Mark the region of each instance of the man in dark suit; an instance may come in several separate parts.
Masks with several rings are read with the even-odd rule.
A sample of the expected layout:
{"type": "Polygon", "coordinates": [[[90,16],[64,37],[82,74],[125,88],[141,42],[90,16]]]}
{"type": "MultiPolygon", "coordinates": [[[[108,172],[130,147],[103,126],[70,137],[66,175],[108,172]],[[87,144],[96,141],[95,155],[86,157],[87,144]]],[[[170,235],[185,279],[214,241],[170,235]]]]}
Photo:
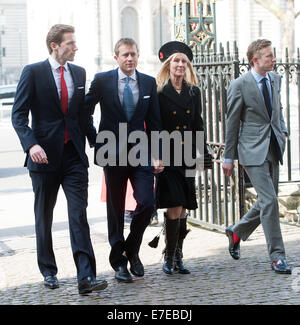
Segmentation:
{"type": "Polygon", "coordinates": [[[96,280],[96,265],[86,213],[88,193],[88,159],[85,153],[85,136],[88,124],[83,111],[84,103],[86,75],[84,69],[67,61],[73,61],[77,49],[73,26],[59,24],[52,27],[47,36],[47,45],[50,55],[46,61],[28,65],[24,68],[18,85],[12,112],[12,122],[25,153],[27,154],[25,164],[29,170],[35,196],[34,210],[35,216],[38,266],[44,278],[44,285],[49,288],[54,289],[59,286],[57,278],[57,268],[53,251],[51,230],[53,217],[53,210],[56,202],[58,191],[61,184],[67,200],[72,251],[77,270],[78,288],[80,294],[104,289],[108,286],[106,280],[100,281],[96,280]],[[32,123],[30,128],[28,116],[31,111],[32,123]]]}
{"type": "MultiPolygon", "coordinates": [[[[104,166],[104,171],[107,188],[107,206],[108,232],[111,249],[109,258],[112,267],[115,271],[115,278],[122,282],[132,282],[132,277],[127,268],[127,263],[129,259],[131,273],[136,276],[144,276],[144,268],[138,255],[144,231],[149,223],[155,205],[153,189],[154,177],[153,172],[159,172],[164,169],[158,155],[152,162],[150,156],[146,165],[131,166],[127,159],[127,153],[133,147],[119,132],[121,123],[127,127],[127,136],[134,131],[146,132],[150,144],[150,131],[161,131],[161,123],[155,78],[138,72],[136,68],[139,56],[137,43],[133,40],[126,38],[118,41],[115,47],[115,59],[119,65],[118,69],[96,74],[86,98],[86,108],[92,115],[96,104],[100,102],[101,112],[101,120],[99,128],[99,136],[106,131],[114,135],[116,142],[116,153],[108,152],[108,156],[112,156],[116,162],[115,166],[109,163],[104,166]],[[128,237],[124,240],[124,208],[127,183],[129,178],[132,183],[134,197],[137,202],[137,206],[132,220],[128,237]],[[124,151],[126,160],[124,164],[124,151]]],[[[104,143],[96,143],[96,129],[94,133],[96,164],[103,165],[97,158],[97,152],[104,143]]]]}

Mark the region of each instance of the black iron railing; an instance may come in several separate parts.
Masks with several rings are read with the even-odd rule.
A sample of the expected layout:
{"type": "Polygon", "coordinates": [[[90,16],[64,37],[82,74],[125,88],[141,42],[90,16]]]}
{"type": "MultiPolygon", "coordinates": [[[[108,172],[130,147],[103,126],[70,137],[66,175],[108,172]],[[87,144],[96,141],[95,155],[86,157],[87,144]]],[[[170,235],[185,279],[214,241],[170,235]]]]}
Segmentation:
{"type": "MultiPolygon", "coordinates": [[[[211,55],[200,50],[194,57],[194,66],[199,79],[199,86],[202,96],[203,119],[206,126],[206,132],[208,147],[214,158],[214,166],[212,170],[201,172],[197,179],[198,209],[191,213],[191,220],[205,226],[222,229],[226,226],[237,221],[245,213],[245,183],[243,170],[236,161],[233,174],[230,178],[223,175],[221,163],[223,159],[223,155],[226,129],[225,123],[227,102],[227,90],[230,82],[249,70],[249,65],[244,60],[240,60],[237,45],[233,43],[233,51],[230,50],[228,42],[225,50],[221,44],[218,53],[215,48],[211,55]]],[[[280,182],[293,182],[300,181],[300,160],[299,156],[300,148],[300,53],[298,48],[297,58],[293,60],[289,59],[287,52],[284,62],[278,60],[274,70],[282,76],[282,89],[281,93],[285,119],[289,135],[287,142],[284,164],[281,169],[280,182]]]]}

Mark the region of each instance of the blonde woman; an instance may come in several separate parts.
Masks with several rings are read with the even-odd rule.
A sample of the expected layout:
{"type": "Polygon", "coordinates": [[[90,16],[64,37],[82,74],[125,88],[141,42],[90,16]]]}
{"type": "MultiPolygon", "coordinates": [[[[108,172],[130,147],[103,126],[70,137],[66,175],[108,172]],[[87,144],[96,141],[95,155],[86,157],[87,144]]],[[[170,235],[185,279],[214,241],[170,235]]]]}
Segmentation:
{"type": "MultiPolygon", "coordinates": [[[[201,115],[201,100],[200,91],[197,86],[198,80],[191,63],[193,56],[191,49],[184,43],[176,41],[166,43],[162,46],[159,52],[159,59],[164,63],[156,78],[157,82],[162,122],[162,128],[170,133],[175,130],[180,131],[183,139],[184,131],[192,131],[194,136],[195,131],[203,131],[203,121],[201,115]]],[[[156,192],[157,208],[165,208],[165,241],[166,245],[165,252],[163,270],[166,274],[172,274],[176,271],[183,274],[191,273],[184,265],[182,261],[182,252],[183,242],[187,232],[187,228],[186,209],[192,210],[197,208],[195,189],[195,179],[192,177],[186,177],[186,167],[183,160],[183,166],[175,166],[174,161],[174,155],[176,152],[176,148],[171,146],[170,155],[170,166],[165,166],[165,171],[157,176],[156,192]]],[[[206,144],[204,150],[207,154],[206,144]]]]}

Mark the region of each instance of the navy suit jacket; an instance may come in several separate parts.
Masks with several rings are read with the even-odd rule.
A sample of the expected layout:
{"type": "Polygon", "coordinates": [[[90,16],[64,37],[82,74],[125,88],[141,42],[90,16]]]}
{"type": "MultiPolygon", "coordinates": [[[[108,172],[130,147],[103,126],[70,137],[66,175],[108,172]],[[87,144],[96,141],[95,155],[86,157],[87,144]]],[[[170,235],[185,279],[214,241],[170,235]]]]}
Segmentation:
{"type": "Polygon", "coordinates": [[[85,153],[85,133],[92,133],[87,131],[87,118],[84,112],[84,105],[86,74],[84,68],[68,63],[74,83],[74,92],[66,115],[63,114],[55,82],[49,61],[48,60],[28,65],[23,70],[18,85],[12,112],[12,123],[19,137],[23,149],[27,154],[24,166],[27,166],[30,171],[46,172],[57,170],[61,164],[64,146],[65,126],[67,126],[71,139],[84,165],[88,167],[88,159],[85,153]],[[49,164],[37,164],[32,161],[29,154],[29,149],[33,144],[38,144],[43,148],[47,155],[49,164]],[[30,128],[28,117],[30,111],[32,122],[30,128]]]}
{"type": "MultiPolygon", "coordinates": [[[[148,141],[149,149],[151,144],[150,137],[151,131],[161,131],[161,121],[156,82],[154,78],[145,74],[140,73],[136,70],[139,90],[139,98],[133,115],[130,121],[127,121],[126,114],[118,96],[118,69],[96,74],[94,79],[91,84],[89,91],[86,96],[85,104],[86,110],[89,114],[93,114],[96,104],[100,102],[101,114],[101,119],[98,131],[111,131],[116,137],[116,151],[117,161],[119,152],[118,149],[119,123],[127,123],[127,132],[128,134],[133,131],[143,131],[145,130],[148,136],[148,141]]],[[[95,159],[97,151],[103,144],[96,142],[97,133],[95,127],[91,135],[89,133],[89,137],[94,139],[95,149],[95,159]]],[[[87,128],[90,132],[91,127],[87,128]]],[[[96,158],[94,163],[97,164],[96,158]]]]}

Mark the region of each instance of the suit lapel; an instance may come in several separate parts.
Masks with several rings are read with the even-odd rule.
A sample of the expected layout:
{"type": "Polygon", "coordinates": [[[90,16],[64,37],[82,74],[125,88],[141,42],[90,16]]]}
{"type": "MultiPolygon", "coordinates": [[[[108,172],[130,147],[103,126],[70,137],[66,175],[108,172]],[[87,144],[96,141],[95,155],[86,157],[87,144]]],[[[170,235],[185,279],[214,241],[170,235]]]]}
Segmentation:
{"type": "Polygon", "coordinates": [[[113,96],[114,102],[118,108],[119,109],[124,111],[122,104],[121,104],[118,92],[118,69],[117,69],[113,71],[112,82],[113,96]]]}
{"type": "Polygon", "coordinates": [[[81,86],[85,86],[78,69],[73,65],[69,63],[68,62],[68,67],[70,71],[73,80],[74,90],[73,95],[69,104],[68,111],[67,115],[71,109],[72,110],[76,96],[76,92],[78,91],[78,87],[81,86]]]}
{"type": "Polygon", "coordinates": [[[276,97],[275,88],[276,87],[274,78],[272,74],[273,73],[268,73],[268,75],[270,79],[271,88],[272,98],[272,111],[276,105],[274,105],[275,101],[276,101],[276,97]]]}
{"type": "Polygon", "coordinates": [[[77,72],[74,66],[73,68],[70,63],[69,65],[68,63],[68,69],[69,67],[70,71],[73,81],[74,88],[74,92],[71,100],[68,107],[68,111],[67,114],[68,114],[72,107],[73,102],[75,97],[75,93],[77,89],[77,78],[78,80],[77,72]]]}
{"type": "Polygon", "coordinates": [[[45,62],[44,60],[45,66],[45,75],[46,79],[48,82],[51,93],[52,92],[54,100],[56,104],[57,109],[59,110],[61,114],[63,114],[60,102],[56,85],[53,75],[51,66],[48,59],[45,62]]]}
{"type": "Polygon", "coordinates": [[[118,69],[116,69],[112,71],[112,88],[113,96],[114,108],[115,106],[119,114],[121,114],[121,120],[127,121],[127,118],[125,113],[124,108],[120,101],[118,90],[118,69]]]}
{"type": "Polygon", "coordinates": [[[139,92],[139,97],[136,105],[135,110],[133,114],[132,119],[134,119],[136,115],[140,114],[141,112],[142,106],[141,108],[142,99],[144,96],[145,95],[149,95],[144,92],[146,92],[144,78],[136,69],[136,75],[138,84],[139,92]]]}
{"type": "Polygon", "coordinates": [[[136,72],[137,79],[139,90],[139,98],[136,106],[136,110],[134,111],[137,111],[142,99],[145,94],[145,88],[144,79],[142,75],[137,71],[136,72]]]}

